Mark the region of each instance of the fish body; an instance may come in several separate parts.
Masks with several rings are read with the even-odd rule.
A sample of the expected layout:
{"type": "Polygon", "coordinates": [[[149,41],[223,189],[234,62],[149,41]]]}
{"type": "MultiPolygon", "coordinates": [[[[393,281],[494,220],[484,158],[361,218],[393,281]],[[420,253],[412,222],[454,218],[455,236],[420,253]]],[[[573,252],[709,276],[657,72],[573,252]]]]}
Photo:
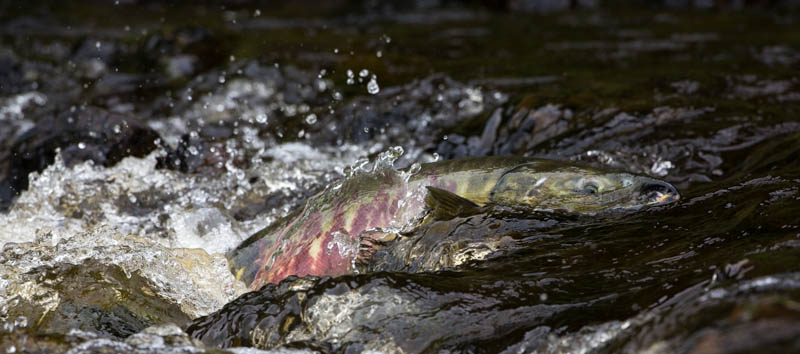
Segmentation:
{"type": "Polygon", "coordinates": [[[557,161],[515,157],[483,157],[436,162],[421,165],[418,171],[399,171],[389,168],[347,177],[309,198],[303,206],[250,237],[229,254],[234,274],[254,290],[267,283],[276,283],[291,275],[335,276],[352,273],[363,240],[406,231],[425,222],[427,217],[444,218],[470,212],[489,204],[544,210],[562,210],[574,213],[595,213],[611,210],[634,209],[649,205],[669,203],[679,197],[677,190],[666,182],[625,173],[609,172],[557,161]]]}

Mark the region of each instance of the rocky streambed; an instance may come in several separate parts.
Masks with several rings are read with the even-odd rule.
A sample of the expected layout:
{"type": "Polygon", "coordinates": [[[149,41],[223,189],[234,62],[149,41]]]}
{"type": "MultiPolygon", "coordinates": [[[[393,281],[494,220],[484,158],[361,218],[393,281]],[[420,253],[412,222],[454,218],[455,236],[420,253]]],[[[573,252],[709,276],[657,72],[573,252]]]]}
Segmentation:
{"type": "Polygon", "coordinates": [[[798,14],[791,1],[741,6],[717,4],[709,8],[680,8],[671,2],[638,4],[542,1],[474,2],[393,2],[165,3],[145,1],[83,1],[51,4],[3,2],[0,11],[0,352],[365,352],[714,352],[735,353],[797,351],[800,346],[800,105],[798,14]],[[581,217],[557,212],[528,214],[506,209],[435,222],[415,231],[417,242],[382,255],[355,275],[295,278],[251,292],[231,275],[225,253],[247,237],[297,208],[307,197],[352,174],[459,157],[513,155],[549,158],[648,175],[675,184],[683,194],[679,203],[616,217],[581,217]],[[469,257],[453,258],[452,248],[476,245],[469,257]],[[426,265],[397,261],[405,256],[423,257],[426,265]]]}

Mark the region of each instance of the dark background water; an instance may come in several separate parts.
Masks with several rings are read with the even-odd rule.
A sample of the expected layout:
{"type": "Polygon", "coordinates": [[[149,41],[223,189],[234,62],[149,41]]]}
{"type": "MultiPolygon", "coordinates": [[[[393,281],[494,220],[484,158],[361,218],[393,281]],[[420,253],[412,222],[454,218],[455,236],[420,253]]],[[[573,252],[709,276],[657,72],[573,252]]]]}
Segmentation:
{"type": "MultiPolygon", "coordinates": [[[[295,279],[242,296],[219,312],[191,322],[177,308],[158,309],[159,316],[144,317],[127,305],[99,305],[100,322],[78,318],[62,327],[44,321],[2,334],[3,343],[61,351],[83,341],[69,336],[68,328],[89,329],[119,341],[149,325],[170,320],[210,346],[300,347],[326,351],[377,349],[387,351],[542,352],[787,352],[800,350],[800,217],[800,105],[800,34],[796,1],[597,2],[593,1],[240,2],[81,1],[56,3],[4,1],[0,7],[0,206],[13,213],[15,196],[27,187],[27,174],[53,164],[57,147],[68,166],[89,159],[109,168],[128,155],[141,156],[161,147],[160,168],[214,179],[238,168],[249,169],[264,159],[250,139],[268,147],[294,141],[317,148],[356,145],[372,156],[397,144],[407,151],[397,166],[440,158],[511,154],[569,160],[650,175],[676,184],[684,196],[678,204],[617,218],[586,220],[558,219],[555,225],[520,215],[493,213],[445,222],[418,231],[416,237],[454,239],[507,238],[484,259],[456,267],[411,274],[399,269],[328,279],[295,279]]],[[[289,209],[341,172],[331,171],[292,193],[242,198],[227,209],[237,222],[253,221],[282,207],[289,209]]],[[[126,215],[162,215],[168,196],[146,192],[133,202],[114,201],[126,215]]],[[[90,200],[63,214],[76,220],[95,220],[96,214],[90,200]]]]}

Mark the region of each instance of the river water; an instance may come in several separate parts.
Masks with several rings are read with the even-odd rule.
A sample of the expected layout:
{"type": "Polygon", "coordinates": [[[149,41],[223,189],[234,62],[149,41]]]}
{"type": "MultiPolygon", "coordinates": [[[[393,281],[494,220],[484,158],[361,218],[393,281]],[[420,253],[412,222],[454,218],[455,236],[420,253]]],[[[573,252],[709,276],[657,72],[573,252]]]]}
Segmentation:
{"type": "Polygon", "coordinates": [[[743,353],[800,351],[800,91],[798,14],[789,1],[768,7],[694,9],[581,2],[577,9],[558,9],[558,1],[460,2],[316,2],[167,4],[145,1],[84,1],[59,4],[0,2],[0,352],[200,352],[217,349],[239,352],[552,352],[743,353]],[[349,276],[294,278],[251,292],[231,274],[224,254],[252,234],[297,208],[307,197],[350,175],[458,157],[520,155],[570,161],[653,176],[676,185],[683,195],[678,203],[622,215],[583,217],[554,213],[525,214],[506,210],[437,222],[413,231],[419,246],[406,252],[435,266],[401,262],[396,253],[349,276]],[[481,246],[469,258],[454,260],[446,250],[466,243],[481,246]]]}

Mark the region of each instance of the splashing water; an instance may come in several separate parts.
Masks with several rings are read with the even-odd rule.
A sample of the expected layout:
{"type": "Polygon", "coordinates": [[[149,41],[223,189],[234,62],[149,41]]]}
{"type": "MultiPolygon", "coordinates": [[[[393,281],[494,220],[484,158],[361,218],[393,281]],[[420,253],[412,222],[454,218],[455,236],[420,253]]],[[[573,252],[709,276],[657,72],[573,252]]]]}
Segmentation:
{"type": "MultiPolygon", "coordinates": [[[[285,352],[309,351],[672,352],[719,351],[781,352],[798,349],[797,265],[800,231],[796,218],[800,183],[796,103],[800,98],[796,72],[798,42],[788,27],[798,16],[761,3],[758,14],[747,13],[747,4],[716,4],[745,10],[701,12],[627,9],[625,18],[609,16],[604,4],[577,3],[586,11],[549,13],[532,23],[524,11],[552,11],[540,1],[513,1],[498,9],[454,2],[374,3],[305,7],[298,17],[244,4],[224,9],[202,3],[176,4],[167,16],[160,7],[74,2],[0,7],[3,38],[0,53],[0,188],[12,177],[29,176],[24,163],[39,162],[26,191],[0,189],[2,202],[14,201],[0,216],[0,352],[194,352],[244,345],[285,352]],[[297,209],[309,197],[325,190],[357,191],[356,178],[377,174],[408,185],[425,162],[485,155],[520,155],[554,158],[660,177],[677,185],[685,197],[679,204],[616,218],[583,219],[552,213],[521,214],[500,208],[478,215],[436,222],[385,244],[375,254],[384,262],[367,266],[358,274],[332,278],[295,278],[248,293],[230,274],[224,253],[247,237],[297,209]],[[159,136],[158,150],[138,158],[121,149],[115,165],[87,162],[114,148],[95,135],[125,136],[135,120],[159,136]],[[73,123],[100,117],[77,114],[94,109],[123,114],[126,120],[71,136],[47,125],[55,117],[73,123]],[[543,34],[531,42],[518,36],[532,31],[543,34]]],[[[322,250],[354,259],[359,241],[338,233],[322,250]]],[[[424,202],[424,194],[409,190],[397,201],[399,209],[424,202]]],[[[402,216],[379,232],[407,232],[402,216]]]]}

